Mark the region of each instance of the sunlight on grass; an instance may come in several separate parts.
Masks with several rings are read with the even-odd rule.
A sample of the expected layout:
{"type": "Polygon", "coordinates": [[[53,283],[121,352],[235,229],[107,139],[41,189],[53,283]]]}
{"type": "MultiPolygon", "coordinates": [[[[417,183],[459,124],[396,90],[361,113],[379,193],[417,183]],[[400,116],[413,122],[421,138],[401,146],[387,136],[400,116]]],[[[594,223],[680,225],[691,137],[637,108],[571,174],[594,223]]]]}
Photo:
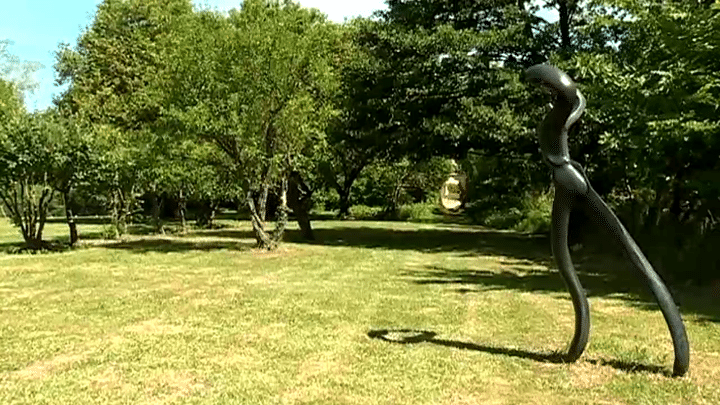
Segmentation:
{"type": "MultiPolygon", "coordinates": [[[[250,223],[230,221],[224,229],[192,232],[184,236],[131,236],[120,241],[87,240],[76,250],[35,255],[0,253],[0,376],[0,402],[18,404],[109,403],[158,404],[184,403],[203,404],[445,404],[720,403],[720,328],[717,307],[689,300],[682,307],[693,349],[690,376],[680,379],[667,378],[672,362],[672,347],[662,315],[643,299],[617,263],[578,257],[582,280],[590,291],[593,323],[590,347],[577,364],[554,363],[553,352],[563,350],[573,333],[573,308],[558,274],[554,272],[546,238],[457,225],[325,221],[314,223],[319,242],[301,242],[296,228],[290,227],[287,241],[276,253],[254,251],[250,223]]],[[[19,243],[17,231],[4,221],[0,226],[0,243],[19,243]]],[[[49,224],[48,236],[64,237],[63,224],[49,224]]],[[[98,225],[80,225],[81,236],[99,231],[98,225]]]]}

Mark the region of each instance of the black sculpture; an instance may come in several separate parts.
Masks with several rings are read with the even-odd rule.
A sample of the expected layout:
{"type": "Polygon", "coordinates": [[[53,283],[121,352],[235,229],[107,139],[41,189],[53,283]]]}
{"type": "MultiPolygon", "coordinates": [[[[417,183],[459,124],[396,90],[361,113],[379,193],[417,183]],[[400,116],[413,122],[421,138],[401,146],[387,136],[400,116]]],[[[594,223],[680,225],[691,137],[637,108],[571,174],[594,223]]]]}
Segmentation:
{"type": "Polygon", "coordinates": [[[585,108],[585,99],[567,74],[555,67],[547,64],[531,66],[526,72],[526,78],[550,93],[553,99],[551,110],[538,128],[539,142],[544,161],[552,168],[555,196],[553,201],[551,238],[553,255],[571,295],[575,312],[575,333],[568,352],[565,356],[565,361],[575,361],[581,356],[588,342],[590,323],[588,301],[572,263],[568,246],[568,229],[570,212],[576,203],[584,204],[592,215],[612,236],[628,256],[633,264],[641,273],[647,285],[655,296],[669,328],[674,347],[675,358],[673,376],[682,376],[687,372],[689,365],[689,345],[684,325],[677,307],[667,288],[625,228],[607,205],[592,187],[582,167],[570,158],[567,141],[569,128],[579,119],[585,108]]]}

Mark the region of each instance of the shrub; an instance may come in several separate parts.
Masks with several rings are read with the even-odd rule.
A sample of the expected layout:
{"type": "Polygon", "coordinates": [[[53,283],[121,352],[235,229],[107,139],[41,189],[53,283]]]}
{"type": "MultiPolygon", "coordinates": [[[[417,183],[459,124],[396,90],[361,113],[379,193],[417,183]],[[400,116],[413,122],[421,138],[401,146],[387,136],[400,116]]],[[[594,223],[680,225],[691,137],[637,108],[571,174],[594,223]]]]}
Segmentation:
{"type": "Polygon", "coordinates": [[[514,225],[513,229],[523,232],[536,233],[544,233],[550,231],[552,213],[553,197],[552,189],[545,192],[531,194],[527,196],[522,201],[520,210],[521,214],[521,218],[518,223],[514,225]]]}
{"type": "Polygon", "coordinates": [[[364,220],[377,219],[383,211],[383,207],[372,207],[364,205],[355,205],[350,208],[350,215],[354,218],[360,220],[364,220]]]}
{"type": "Polygon", "coordinates": [[[488,198],[483,201],[475,201],[467,205],[466,212],[469,218],[475,223],[498,229],[513,229],[521,232],[536,233],[550,232],[553,195],[552,189],[541,192],[528,193],[522,198],[488,198]]]}
{"type": "Polygon", "coordinates": [[[438,209],[435,203],[428,202],[418,203],[404,205],[400,207],[398,214],[398,219],[403,221],[424,222],[430,222],[437,219],[438,217],[436,213],[438,209]]]}

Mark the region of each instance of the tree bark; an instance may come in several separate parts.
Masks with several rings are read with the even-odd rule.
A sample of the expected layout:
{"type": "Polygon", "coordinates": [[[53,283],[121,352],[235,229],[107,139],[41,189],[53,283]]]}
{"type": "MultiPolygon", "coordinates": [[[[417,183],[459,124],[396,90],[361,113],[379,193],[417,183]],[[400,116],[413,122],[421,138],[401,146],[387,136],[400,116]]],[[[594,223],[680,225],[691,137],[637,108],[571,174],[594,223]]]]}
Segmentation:
{"type": "Polygon", "coordinates": [[[350,213],[349,211],[351,204],[350,195],[352,187],[355,181],[365,166],[360,164],[359,167],[357,167],[348,173],[342,185],[336,182],[336,190],[339,196],[339,210],[338,217],[343,218],[348,217],[350,213]]]}
{"type": "Polygon", "coordinates": [[[562,50],[567,52],[570,51],[571,44],[570,35],[570,11],[568,5],[568,0],[558,0],[559,14],[559,21],[561,37],[561,46],[562,50]]]}
{"type": "Polygon", "coordinates": [[[200,209],[197,215],[196,220],[196,225],[203,228],[212,229],[214,220],[219,204],[212,200],[206,200],[201,203],[200,209]]]}
{"type": "Polygon", "coordinates": [[[66,220],[69,228],[70,246],[74,246],[78,240],[78,235],[77,226],[74,220],[74,215],[72,210],[71,199],[71,191],[68,189],[63,192],[63,199],[65,208],[66,220]]]}
{"type": "Polygon", "coordinates": [[[119,237],[127,233],[128,218],[130,214],[132,190],[127,192],[126,192],[120,188],[117,188],[111,192],[111,218],[112,224],[115,229],[115,238],[119,237]]]}
{"type": "Polygon", "coordinates": [[[251,220],[257,243],[256,247],[270,251],[276,249],[283,236],[287,221],[287,199],[288,181],[286,177],[282,179],[281,194],[281,202],[278,208],[278,212],[275,229],[274,231],[267,231],[265,219],[266,215],[265,211],[269,187],[267,183],[263,184],[260,195],[260,200],[256,206],[251,190],[248,192],[247,197],[248,204],[251,212],[251,220]]]}
{"type": "Polygon", "coordinates": [[[178,214],[180,218],[181,224],[181,233],[187,233],[186,214],[186,201],[184,193],[182,189],[178,193],[178,214]]]}
{"type": "Polygon", "coordinates": [[[288,205],[293,211],[301,231],[302,237],[307,240],[315,240],[311,224],[309,212],[312,207],[312,191],[303,180],[299,173],[293,172],[290,177],[289,186],[287,195],[288,205]]]}
{"type": "Polygon", "coordinates": [[[151,211],[153,228],[156,233],[161,234],[165,234],[164,228],[161,217],[161,198],[155,190],[150,193],[151,202],[152,206],[151,211]]]}

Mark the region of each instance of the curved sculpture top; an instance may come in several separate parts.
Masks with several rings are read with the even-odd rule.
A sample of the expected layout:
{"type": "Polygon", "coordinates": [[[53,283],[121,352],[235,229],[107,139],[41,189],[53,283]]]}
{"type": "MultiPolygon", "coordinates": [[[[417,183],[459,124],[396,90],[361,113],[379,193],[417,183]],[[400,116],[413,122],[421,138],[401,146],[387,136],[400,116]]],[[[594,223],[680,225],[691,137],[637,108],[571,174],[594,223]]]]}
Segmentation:
{"type": "Polygon", "coordinates": [[[542,122],[538,130],[540,146],[545,162],[553,166],[561,166],[570,162],[568,143],[568,130],[579,118],[585,110],[586,101],[571,78],[564,72],[553,66],[546,64],[534,65],[526,71],[526,78],[548,91],[554,98],[553,107],[551,111],[542,122]]]}

